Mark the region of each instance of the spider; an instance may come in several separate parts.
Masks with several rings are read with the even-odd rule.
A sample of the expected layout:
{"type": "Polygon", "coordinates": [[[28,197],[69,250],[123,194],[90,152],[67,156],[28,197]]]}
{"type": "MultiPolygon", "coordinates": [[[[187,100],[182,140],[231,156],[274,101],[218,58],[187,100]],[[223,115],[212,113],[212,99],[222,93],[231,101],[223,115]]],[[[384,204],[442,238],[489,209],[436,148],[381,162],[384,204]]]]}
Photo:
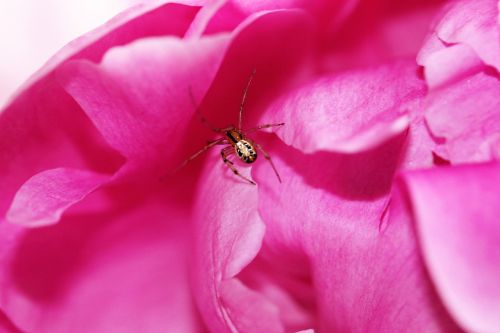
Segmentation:
{"type": "Polygon", "coordinates": [[[264,124],[248,129],[242,129],[243,112],[248,91],[256,71],[253,70],[245,87],[240,105],[238,127],[233,125],[223,128],[217,128],[212,126],[203,116],[197,106],[193,95],[190,88],[189,93],[194,106],[203,123],[213,131],[223,136],[211,141],[205,146],[185,160],[176,170],[178,170],[197,157],[211,148],[217,145],[228,145],[220,151],[223,161],[235,175],[252,185],[257,185],[254,181],[240,174],[232,161],[227,158],[234,153],[242,161],[247,164],[251,164],[255,162],[257,158],[257,150],[261,152],[264,157],[270,164],[280,183],[281,179],[277,170],[269,154],[263,149],[261,145],[249,138],[246,134],[267,128],[284,126],[284,123],[272,124],[264,124]]]}

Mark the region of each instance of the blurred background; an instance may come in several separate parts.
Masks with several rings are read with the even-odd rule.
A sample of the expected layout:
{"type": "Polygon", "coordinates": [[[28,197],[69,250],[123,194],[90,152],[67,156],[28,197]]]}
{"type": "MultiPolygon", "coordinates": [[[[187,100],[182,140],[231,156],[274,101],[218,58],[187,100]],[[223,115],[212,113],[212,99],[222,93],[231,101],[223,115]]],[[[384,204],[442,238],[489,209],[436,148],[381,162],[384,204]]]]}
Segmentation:
{"type": "Polygon", "coordinates": [[[0,107],[4,106],[16,89],[34,72],[39,68],[56,52],[71,40],[105,22],[121,11],[140,1],[137,0],[0,0],[0,107]]]}

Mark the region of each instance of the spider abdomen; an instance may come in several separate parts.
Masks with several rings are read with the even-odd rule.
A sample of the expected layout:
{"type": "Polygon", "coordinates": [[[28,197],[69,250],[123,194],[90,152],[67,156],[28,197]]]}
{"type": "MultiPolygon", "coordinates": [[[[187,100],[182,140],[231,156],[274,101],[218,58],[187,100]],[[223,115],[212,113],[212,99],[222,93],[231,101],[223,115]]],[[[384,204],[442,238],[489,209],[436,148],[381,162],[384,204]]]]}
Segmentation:
{"type": "Polygon", "coordinates": [[[244,162],[249,164],[254,162],[257,158],[257,154],[255,149],[251,143],[246,140],[242,139],[235,143],[235,149],[236,153],[240,159],[244,162]]]}

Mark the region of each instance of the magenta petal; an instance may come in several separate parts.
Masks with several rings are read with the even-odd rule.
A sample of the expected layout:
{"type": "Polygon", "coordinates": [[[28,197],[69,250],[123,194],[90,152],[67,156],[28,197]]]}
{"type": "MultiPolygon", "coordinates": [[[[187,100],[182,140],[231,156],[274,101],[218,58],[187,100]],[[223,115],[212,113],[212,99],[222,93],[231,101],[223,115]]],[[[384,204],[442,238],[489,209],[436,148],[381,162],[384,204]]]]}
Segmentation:
{"type": "Polygon", "coordinates": [[[199,40],[188,41],[170,37],[142,40],[124,47],[114,49],[108,52],[100,65],[96,65],[83,61],[70,62],[58,72],[58,77],[67,91],[81,106],[109,144],[128,158],[128,168],[146,167],[164,171],[168,169],[165,165],[178,151],[182,138],[182,134],[186,132],[188,124],[195,111],[189,92],[190,88],[195,96],[203,96],[211,83],[224,53],[228,40],[228,35],[220,35],[199,40]],[[192,53],[198,56],[191,57],[192,53]]]}
{"type": "Polygon", "coordinates": [[[195,209],[195,258],[194,285],[197,302],[206,323],[213,332],[230,332],[235,328],[239,331],[244,328],[248,329],[251,321],[257,322],[263,316],[267,318],[265,326],[269,328],[280,326],[276,310],[268,301],[243,285],[235,277],[256,255],[259,251],[264,233],[264,226],[256,211],[257,201],[257,194],[254,187],[240,182],[231,178],[232,176],[216,157],[212,156],[206,163],[198,198],[195,209]],[[239,302],[242,300],[253,300],[249,309],[249,304],[239,302]]]}
{"type": "Polygon", "coordinates": [[[114,46],[123,45],[144,37],[167,35],[181,36],[188,28],[199,8],[175,3],[166,3],[167,1],[161,0],[156,2],[138,4],[121,13],[103,25],[71,42],[56,54],[37,72],[26,82],[20,91],[36,88],[36,84],[47,78],[51,72],[66,61],[72,59],[86,59],[98,62],[105,52],[114,46]]]}
{"type": "Polygon", "coordinates": [[[498,222],[500,214],[500,164],[496,163],[442,168],[431,170],[406,173],[403,178],[408,190],[419,232],[424,256],[439,293],[452,314],[466,329],[475,332],[496,332],[500,326],[500,253],[499,249],[500,239],[500,226],[498,222]]]}
{"type": "Polygon", "coordinates": [[[163,194],[143,201],[139,204],[106,212],[77,214],[65,217],[65,223],[34,229],[17,228],[11,224],[0,224],[2,240],[0,283],[3,287],[0,307],[23,332],[53,333],[111,333],[122,333],[135,332],[154,333],[163,331],[188,333],[203,332],[192,298],[188,278],[188,258],[190,251],[186,224],[177,223],[187,220],[186,212],[174,205],[172,192],[167,196],[163,194]]]}
{"type": "Polygon", "coordinates": [[[10,319],[6,316],[4,312],[0,312],[0,332],[3,333],[23,333],[18,328],[14,326],[10,319]]]}
{"type": "Polygon", "coordinates": [[[45,171],[37,174],[31,178],[18,190],[8,211],[6,217],[9,222],[26,226],[42,226],[52,224],[57,222],[66,209],[85,198],[89,194],[109,180],[110,176],[88,171],[64,168],[45,171]]]}
{"type": "Polygon", "coordinates": [[[315,80],[283,96],[266,111],[261,122],[266,123],[285,122],[285,126],[277,132],[285,142],[305,152],[330,151],[352,153],[368,150],[404,131],[408,127],[409,117],[407,112],[412,110],[425,92],[423,81],[418,78],[417,69],[413,62],[401,62],[394,64],[360,70],[343,72],[329,77],[315,80]]]}
{"type": "Polygon", "coordinates": [[[81,111],[74,99],[65,92],[55,80],[54,70],[70,59],[86,59],[98,62],[106,52],[114,46],[126,44],[146,36],[171,35],[182,36],[191,23],[198,7],[154,1],[156,2],[135,6],[102,26],[71,43],[52,58],[48,63],[32,76],[5,108],[0,111],[0,130],[2,137],[0,144],[0,174],[2,186],[0,193],[0,212],[3,216],[18,188],[30,177],[45,170],[63,166],[78,169],[88,169],[106,173],[113,173],[123,161],[104,142],[88,119],[81,111]]]}
{"type": "Polygon", "coordinates": [[[404,135],[362,154],[347,155],[328,153],[305,154],[278,144],[269,148],[283,180],[283,184],[278,184],[269,165],[264,163],[254,167],[254,175],[259,185],[259,210],[266,225],[266,235],[264,244],[274,256],[271,262],[276,266],[283,265],[282,274],[286,274],[290,267],[298,266],[300,257],[305,256],[309,262],[317,306],[318,330],[326,332],[455,332],[456,328],[441,304],[433,289],[420,256],[410,219],[395,215],[395,203],[388,201],[393,172],[396,168],[404,135]]]}
{"type": "Polygon", "coordinates": [[[446,158],[453,162],[458,163],[477,161],[484,161],[500,158],[500,98],[500,89],[499,78],[495,75],[482,72],[447,87],[432,92],[428,98],[425,116],[431,131],[435,137],[444,138],[442,154],[446,158]]]}

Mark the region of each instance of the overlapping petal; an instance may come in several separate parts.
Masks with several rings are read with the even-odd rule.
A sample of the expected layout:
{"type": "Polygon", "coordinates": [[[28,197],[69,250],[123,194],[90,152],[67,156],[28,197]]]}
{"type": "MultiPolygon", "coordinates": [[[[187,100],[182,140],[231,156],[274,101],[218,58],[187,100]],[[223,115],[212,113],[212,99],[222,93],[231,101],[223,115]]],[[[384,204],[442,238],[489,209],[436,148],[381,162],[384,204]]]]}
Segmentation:
{"type": "Polygon", "coordinates": [[[498,283],[500,272],[498,264],[500,258],[499,243],[500,228],[498,222],[499,211],[498,204],[500,197],[500,166],[496,163],[481,164],[442,168],[425,171],[417,171],[405,174],[403,179],[411,207],[407,214],[413,216],[417,224],[423,254],[431,275],[439,293],[450,311],[466,330],[476,332],[494,332],[499,328],[500,290],[498,283]]]}
{"type": "MultiPolygon", "coordinates": [[[[471,6],[462,0],[453,5],[437,31],[438,43],[431,45],[426,70],[428,85],[456,84],[432,93],[427,105],[427,119],[434,138],[427,131],[422,118],[422,100],[427,90],[413,60],[379,64],[399,54],[391,49],[394,41],[405,41],[399,36],[363,61],[363,42],[355,39],[342,48],[345,57],[328,57],[333,48],[324,40],[340,42],[338,25],[357,2],[267,2],[215,1],[200,10],[197,1],[184,5],[156,2],[140,6],[69,46],[29,81],[0,120],[9,140],[1,142],[0,175],[9,176],[5,193],[0,193],[0,209],[6,211],[14,197],[8,218],[21,224],[51,224],[60,219],[62,212],[71,206],[57,226],[27,231],[15,225],[0,224],[10,238],[2,240],[0,284],[6,287],[0,306],[14,324],[29,332],[156,332],[159,328],[183,332],[203,331],[191,298],[192,291],[205,325],[213,332],[283,332],[302,330],[365,332],[370,331],[450,332],[459,331],[441,303],[440,296],[464,326],[481,329],[495,326],[494,312],[484,312],[485,326],[479,326],[480,314],[463,315],[462,299],[473,299],[479,307],[482,294],[459,281],[435,292],[433,283],[449,273],[431,268],[431,280],[424,265],[437,257],[426,254],[423,262],[404,195],[390,196],[395,171],[431,165],[435,142],[442,143],[452,161],[493,159],[499,152],[495,94],[498,86],[496,73],[479,72],[466,87],[459,79],[484,69],[483,62],[496,67],[495,49],[485,50],[479,42],[496,37],[491,12],[478,22],[465,19],[464,8],[490,9],[492,1],[482,0],[471,6]],[[257,188],[244,183],[223,165],[215,151],[174,173],[169,172],[213,137],[199,124],[200,112],[217,128],[236,123],[244,87],[252,70],[257,70],[244,107],[244,129],[263,123],[287,123],[274,134],[251,134],[272,156],[284,182],[279,184],[270,164],[262,157],[251,170],[235,165],[258,182],[257,188]],[[476,116],[466,94],[481,95],[481,112],[476,116]],[[341,60],[347,57],[369,66],[350,71],[341,60]],[[456,55],[465,69],[454,66],[437,67],[456,55]],[[187,267],[193,254],[192,289],[187,284],[187,267]],[[94,192],[113,175],[113,184],[94,192]],[[50,132],[55,119],[63,123],[50,132]]],[[[406,176],[412,204],[425,206],[430,177],[406,176]]],[[[426,19],[419,10],[414,31],[419,34],[426,19]]],[[[437,202],[426,221],[442,218],[437,202]]],[[[485,259],[484,272],[492,276],[498,273],[485,259]]],[[[449,200],[463,202],[465,193],[458,191],[449,200]]],[[[449,267],[463,269],[464,261],[454,260],[449,267]]],[[[449,250],[436,253],[449,255],[457,246],[451,241],[449,250]]],[[[477,173],[463,173],[472,185],[477,173]]],[[[484,260],[480,249],[469,258],[484,260]]],[[[498,292],[486,278],[486,290],[498,292]]],[[[413,52],[416,43],[408,43],[406,51],[413,52]]],[[[432,225],[422,235],[442,226],[432,225]]],[[[391,9],[391,17],[402,17],[391,9]]],[[[436,2],[429,1],[432,13],[436,2]]]]}
{"type": "Polygon", "coordinates": [[[483,69],[486,64],[500,70],[500,33],[498,1],[494,0],[464,1],[452,1],[447,6],[442,15],[437,21],[433,31],[429,36],[418,56],[418,62],[425,67],[426,78],[431,87],[436,87],[443,84],[452,83],[468,75],[474,74],[483,69]]]}
{"type": "Polygon", "coordinates": [[[18,190],[6,216],[9,222],[21,225],[33,227],[48,225],[59,221],[62,214],[67,208],[80,201],[93,191],[107,182],[111,176],[75,169],[61,168],[59,169],[47,170],[32,177],[18,190]]]}
{"type": "Polygon", "coordinates": [[[190,98],[191,94],[204,95],[219,66],[229,40],[227,34],[190,42],[171,37],[143,40],[123,48],[110,50],[99,66],[85,61],[70,62],[58,72],[59,79],[63,86],[79,104],[109,144],[129,159],[124,172],[141,169],[143,176],[158,178],[168,167],[174,169],[173,160],[182,139],[182,133],[187,133],[189,123],[196,110],[190,98]],[[190,57],[195,52],[198,57],[190,57]]]}
{"type": "Polygon", "coordinates": [[[70,59],[85,58],[97,62],[110,47],[124,44],[145,36],[166,34],[181,35],[188,29],[199,7],[176,4],[166,4],[161,1],[153,3],[136,6],[101,27],[71,43],[57,54],[39,71],[31,77],[1,113],[0,120],[0,129],[2,136],[0,143],[0,174],[2,178],[2,190],[0,194],[0,210],[3,214],[8,208],[16,192],[24,182],[34,175],[48,169],[67,167],[104,173],[114,173],[123,162],[122,158],[105,143],[93,125],[72,98],[61,88],[54,75],[54,70],[70,59]]]}
{"type": "MultiPolygon", "coordinates": [[[[2,223],[2,261],[4,265],[0,279],[3,287],[1,305],[6,314],[22,331],[29,332],[157,332],[161,330],[184,332],[197,332],[201,330],[189,288],[187,267],[189,254],[187,226],[177,222],[187,218],[186,211],[182,206],[165,205],[165,201],[173,200],[174,193],[162,193],[143,201],[135,200],[123,207],[115,206],[115,210],[75,213],[65,217],[64,223],[41,229],[32,229],[28,231],[2,223]]],[[[123,195],[123,189],[116,189],[113,195],[123,195]]]]}
{"type": "Polygon", "coordinates": [[[300,262],[300,253],[308,258],[317,307],[319,329],[323,331],[364,332],[368,331],[449,332],[456,330],[434,291],[418,253],[418,248],[410,220],[391,215],[395,204],[391,202],[390,215],[388,220],[387,209],[392,178],[405,137],[401,136],[363,154],[349,155],[326,153],[305,154],[292,148],[275,147],[273,157],[284,181],[281,185],[273,183],[273,173],[269,166],[263,164],[254,170],[255,179],[261,184],[259,191],[259,211],[266,224],[266,236],[264,242],[277,256],[272,257],[274,262],[300,262]]]}
{"type": "Polygon", "coordinates": [[[500,81],[496,73],[481,72],[468,78],[431,93],[426,102],[426,119],[432,134],[436,137],[446,139],[441,144],[440,155],[455,163],[486,161],[500,158],[500,101],[498,97],[500,93],[500,81]]]}
{"type": "Polygon", "coordinates": [[[353,153],[371,149],[407,129],[411,115],[408,111],[414,111],[425,93],[425,87],[418,75],[416,66],[411,62],[403,62],[335,74],[316,79],[291,91],[284,94],[264,112],[263,122],[275,123],[284,122],[289,125],[279,132],[285,142],[307,153],[326,151],[353,153]]]}

